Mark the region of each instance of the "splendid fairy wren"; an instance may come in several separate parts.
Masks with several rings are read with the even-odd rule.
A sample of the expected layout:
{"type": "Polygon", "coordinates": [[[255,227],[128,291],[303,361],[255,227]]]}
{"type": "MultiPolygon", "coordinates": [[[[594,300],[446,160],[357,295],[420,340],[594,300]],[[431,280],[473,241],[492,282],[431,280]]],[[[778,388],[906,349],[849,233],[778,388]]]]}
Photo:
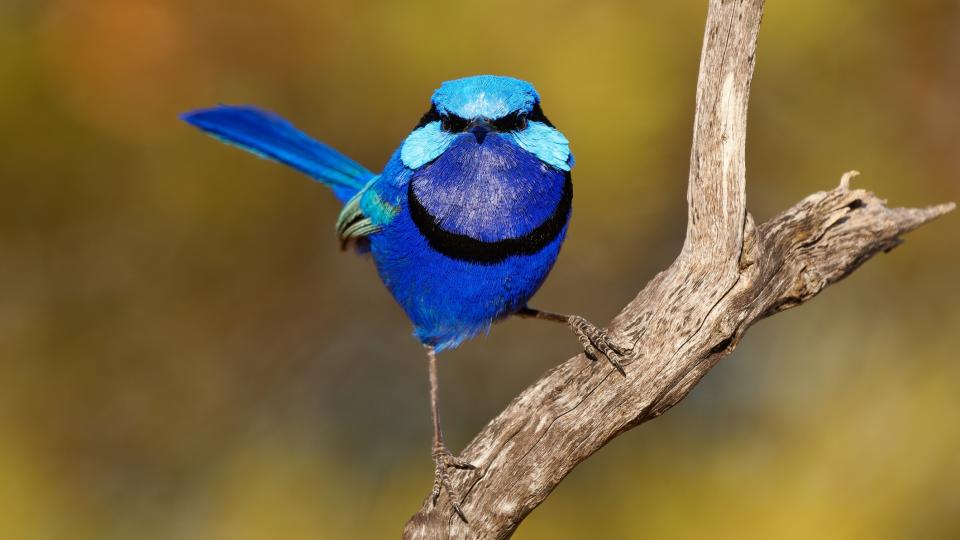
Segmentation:
{"type": "Polygon", "coordinates": [[[566,137],[544,116],[538,94],[530,83],[511,78],[485,75],[444,82],[433,94],[430,107],[377,175],[330,147],[312,139],[278,116],[247,106],[222,106],[186,113],[182,119],[214,136],[263,157],[288,165],[328,186],[344,205],[336,224],[336,234],[345,247],[349,242],[372,257],[380,277],[414,325],[414,334],[427,349],[433,429],[434,501],[445,488],[456,512],[465,519],[450,480],[450,468],[470,469],[474,466],[452,455],[445,445],[440,427],[437,396],[436,353],[453,348],[510,315],[568,323],[591,359],[603,355],[620,373],[623,350],[611,341],[607,333],[579,317],[534,310],[526,305],[550,272],[563,242],[571,213],[573,190],[571,175],[574,160],[566,137]]]}

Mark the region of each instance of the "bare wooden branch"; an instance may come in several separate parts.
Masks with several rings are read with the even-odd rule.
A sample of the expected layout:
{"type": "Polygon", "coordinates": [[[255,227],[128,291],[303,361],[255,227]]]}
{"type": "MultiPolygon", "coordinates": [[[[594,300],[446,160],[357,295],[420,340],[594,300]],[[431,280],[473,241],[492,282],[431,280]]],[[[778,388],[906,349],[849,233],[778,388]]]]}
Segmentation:
{"type": "Polygon", "coordinates": [[[847,275],[872,256],[898,246],[902,234],[954,209],[953,203],[921,209],[889,208],[871,192],[849,188],[854,171],[844,175],[838,188],[813,194],[764,224],[756,226],[745,205],[744,152],[748,96],[763,0],[711,0],[702,53],[688,195],[689,215],[687,237],[681,253],[668,269],[655,276],[609,325],[615,341],[633,348],[625,361],[627,377],[622,377],[605,362],[591,362],[581,355],[561,363],[520,394],[474,438],[461,455],[479,469],[458,474],[455,482],[470,522],[465,524],[453,513],[444,493],[435,508],[428,499],[403,531],[406,539],[509,538],[526,515],[539,505],[574,467],[622,432],[661,414],[681,400],[709,369],[734,349],[749,326],[762,318],[800,304],[847,275]]]}
{"type": "Polygon", "coordinates": [[[684,253],[695,253],[698,258],[711,257],[717,264],[730,264],[740,251],[746,206],[745,181],[745,142],[749,91],[755,63],[755,51],[763,4],[762,0],[710,2],[702,51],[696,97],[696,111],[688,187],[688,225],[684,253]]]}

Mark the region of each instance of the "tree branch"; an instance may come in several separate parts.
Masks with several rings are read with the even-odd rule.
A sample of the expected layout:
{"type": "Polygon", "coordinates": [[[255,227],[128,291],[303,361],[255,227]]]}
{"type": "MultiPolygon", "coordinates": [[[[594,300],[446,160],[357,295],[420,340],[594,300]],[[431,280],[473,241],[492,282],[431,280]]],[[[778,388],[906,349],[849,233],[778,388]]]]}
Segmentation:
{"type": "Polygon", "coordinates": [[[756,226],[745,205],[744,153],[748,96],[763,0],[710,0],[699,78],[688,194],[689,215],[687,235],[682,251],[670,267],[653,278],[610,324],[611,335],[619,343],[633,347],[625,362],[627,378],[620,377],[606,362],[590,362],[581,354],[557,366],[520,394],[474,438],[461,455],[479,468],[456,476],[455,483],[471,523],[463,523],[452,511],[445,493],[434,509],[429,498],[407,524],[403,536],[408,539],[507,538],[573,468],[619,434],[661,414],[681,400],[709,369],[734,349],[749,326],[763,318],[802,303],[850,273],[876,253],[888,251],[901,242],[900,235],[954,209],[953,203],[921,209],[890,209],[872,193],[848,186],[855,172],[845,174],[838,188],[813,194],[761,226],[756,226]]]}

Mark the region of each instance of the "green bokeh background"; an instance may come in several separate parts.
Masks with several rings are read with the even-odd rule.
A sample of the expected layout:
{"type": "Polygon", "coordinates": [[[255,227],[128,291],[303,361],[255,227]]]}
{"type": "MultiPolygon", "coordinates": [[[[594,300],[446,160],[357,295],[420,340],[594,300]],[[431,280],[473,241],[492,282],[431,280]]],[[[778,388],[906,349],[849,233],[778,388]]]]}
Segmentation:
{"type": "MultiPolygon", "coordinates": [[[[449,2],[335,2],[311,0],[1,0],[0,16],[0,539],[238,540],[395,537],[429,490],[432,472],[424,354],[366,258],[339,253],[332,229],[338,205],[324,189],[290,171],[210,141],[176,120],[177,112],[217,103],[253,103],[274,110],[373,169],[378,169],[427,107],[428,96],[441,80],[480,73],[510,74],[535,83],[549,117],[568,135],[577,158],[575,211],[568,242],[536,305],[605,322],[675,255],[684,235],[686,175],[705,1],[449,2]]],[[[908,236],[907,242],[808,304],[762,323],[672,412],[617,439],[576,470],[518,531],[517,539],[645,538],[960,538],[960,314],[958,216],[952,215],[908,236]]],[[[865,173],[855,181],[899,205],[915,206],[960,199],[960,4],[954,0],[770,1],[764,18],[751,105],[747,155],[749,209],[762,221],[813,191],[831,188],[848,168],[865,173]]],[[[538,374],[578,351],[576,341],[562,327],[511,320],[441,359],[441,388],[448,442],[456,450],[538,374]]]]}

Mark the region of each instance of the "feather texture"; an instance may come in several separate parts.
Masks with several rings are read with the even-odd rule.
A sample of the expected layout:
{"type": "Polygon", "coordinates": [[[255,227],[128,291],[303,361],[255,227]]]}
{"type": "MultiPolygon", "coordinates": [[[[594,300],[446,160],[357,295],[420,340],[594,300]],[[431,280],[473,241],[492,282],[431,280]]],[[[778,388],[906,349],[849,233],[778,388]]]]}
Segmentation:
{"type": "Polygon", "coordinates": [[[530,111],[535,103],[539,101],[539,97],[533,86],[525,81],[508,77],[485,75],[481,75],[444,82],[432,97],[440,113],[454,114],[462,118],[472,118],[483,117],[493,119],[500,118],[516,111],[530,111]]]}
{"type": "Polygon", "coordinates": [[[329,186],[340,201],[346,201],[362,189],[374,175],[365,168],[336,150],[311,138],[277,115],[249,106],[219,106],[190,112],[180,116],[183,120],[225,142],[239,147],[263,158],[274,160],[289,166],[329,186]]]}
{"type": "Polygon", "coordinates": [[[508,136],[489,134],[481,145],[471,134],[461,134],[438,159],[412,173],[411,180],[414,194],[440,227],[449,232],[488,242],[520,237],[532,231],[552,215],[563,195],[566,174],[540,161],[537,156],[513,144],[508,136]]]}

